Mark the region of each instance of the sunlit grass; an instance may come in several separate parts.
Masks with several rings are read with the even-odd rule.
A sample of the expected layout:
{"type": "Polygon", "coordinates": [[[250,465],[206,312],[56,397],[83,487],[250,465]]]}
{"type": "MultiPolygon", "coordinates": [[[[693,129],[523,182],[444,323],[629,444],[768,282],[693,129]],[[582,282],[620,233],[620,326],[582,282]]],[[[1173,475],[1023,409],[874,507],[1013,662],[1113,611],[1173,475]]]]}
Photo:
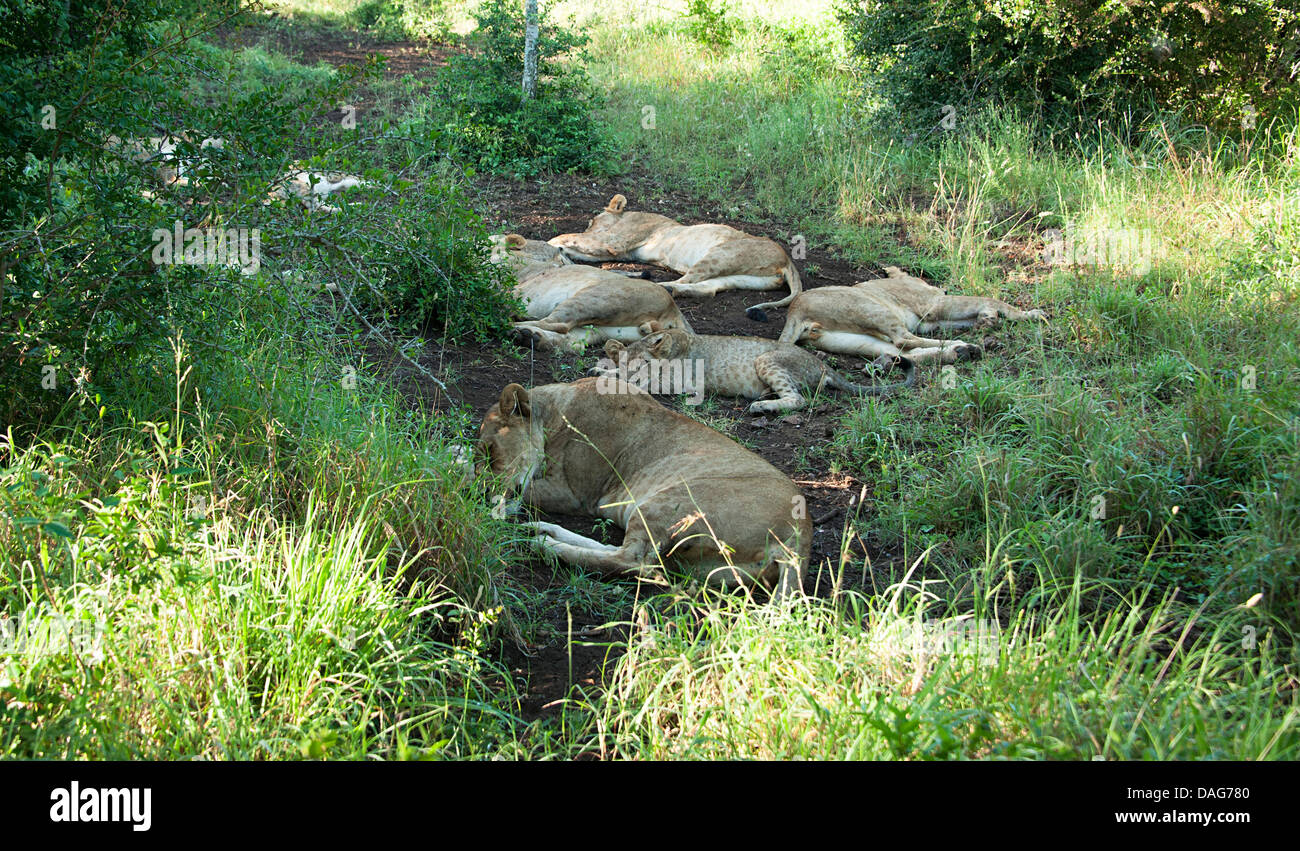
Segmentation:
{"type": "MultiPolygon", "coordinates": [[[[1300,184],[1294,131],[1216,141],[1169,118],[1122,141],[1113,134],[1053,138],[1030,117],[960,113],[951,127],[891,127],[854,73],[823,1],[733,4],[732,44],[711,48],[691,38],[680,16],[686,3],[574,0],[549,7],[559,20],[573,13],[592,38],[589,73],[610,95],[603,116],[631,166],[717,203],[729,219],[781,223],[852,259],[865,269],[896,263],[962,293],[992,294],[1048,308],[1051,324],[997,329],[1001,345],[945,385],[931,369],[913,394],[854,402],[814,460],[866,487],[844,529],[898,555],[877,596],[839,590],[830,600],[767,606],[737,596],[645,594],[576,573],[547,592],[512,587],[505,575],[523,535],[501,518],[451,446],[473,430],[466,416],[416,414],[378,380],[343,390],[336,376],[365,358],[329,323],[288,331],[255,323],[230,338],[233,357],[176,346],[172,386],[141,388],[102,424],[91,418],[26,442],[0,441],[0,602],[32,632],[20,651],[0,656],[0,754],[13,757],[283,758],[566,757],[580,752],[627,758],[1300,759],[1294,631],[1300,612],[1295,580],[1300,542],[1300,432],[1294,388],[1300,375],[1300,184]],[[523,640],[566,641],[537,612],[557,603],[616,617],[631,609],[630,639],[607,688],[570,699],[560,727],[522,724],[512,677],[497,664],[493,636],[517,630],[523,640]],[[1053,229],[1115,252],[1099,261],[1045,264],[1053,229]],[[74,649],[53,639],[63,621],[91,638],[74,649]]],[[[362,0],[281,0],[287,24],[355,24],[362,0]]],[[[315,75],[263,50],[246,53],[236,85],[256,88],[260,73],[315,75]]],[[[383,102],[406,140],[427,112],[414,87],[383,102]]],[[[463,28],[472,3],[448,3],[448,25],[463,28]]],[[[728,422],[709,404],[691,414],[717,428],[728,422]]]]}
{"type": "MultiPolygon", "coordinates": [[[[1078,589],[1063,588],[1050,607],[1016,609],[1005,622],[944,613],[913,580],[874,600],[849,593],[835,602],[759,607],[723,600],[672,617],[650,616],[636,632],[602,709],[607,754],[643,758],[800,759],[1191,759],[1293,759],[1300,751],[1294,683],[1278,669],[1271,646],[1244,648],[1239,621],[1223,619],[1200,630],[1196,613],[1162,600],[1123,598],[1099,621],[1083,620],[1077,611],[1078,589]]],[[[1010,591],[1004,582],[982,601],[1010,591]]]]}

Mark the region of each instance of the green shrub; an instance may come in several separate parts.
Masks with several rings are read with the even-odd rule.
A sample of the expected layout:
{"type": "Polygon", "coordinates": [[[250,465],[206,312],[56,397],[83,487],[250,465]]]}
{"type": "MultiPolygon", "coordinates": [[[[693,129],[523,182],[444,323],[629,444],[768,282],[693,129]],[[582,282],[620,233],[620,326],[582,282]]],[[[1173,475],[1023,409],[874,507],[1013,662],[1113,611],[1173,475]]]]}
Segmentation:
{"type": "Polygon", "coordinates": [[[349,12],[344,18],[347,23],[374,31],[384,36],[445,39],[450,32],[446,0],[368,0],[349,12]]]}
{"type": "Polygon", "coordinates": [[[587,37],[548,24],[543,14],[539,39],[539,78],[535,97],[525,100],[521,84],[524,49],[524,23],[521,5],[503,0],[488,0],[476,15],[478,27],[471,37],[472,54],[454,56],[438,82],[437,102],[442,106],[436,118],[444,143],[458,160],[489,170],[530,176],[545,171],[600,171],[608,168],[611,148],[592,112],[599,104],[597,94],[580,70],[568,63],[579,58],[587,37]]]}
{"type": "Polygon", "coordinates": [[[523,309],[513,294],[513,279],[503,266],[488,263],[490,249],[485,229],[475,213],[468,206],[457,187],[429,181],[415,191],[404,192],[392,206],[364,213],[359,225],[341,222],[340,248],[355,261],[340,267],[336,286],[356,296],[356,304],[373,314],[384,314],[403,327],[444,332],[447,338],[467,342],[470,338],[484,342],[504,335],[512,317],[523,309]]]}
{"type": "Polygon", "coordinates": [[[256,203],[293,156],[290,142],[322,103],[337,102],[346,75],[306,75],[284,69],[259,74],[257,88],[242,88],[238,69],[191,37],[223,21],[221,13],[172,23],[156,3],[77,4],[77,14],[60,20],[65,5],[3,6],[4,32],[17,36],[0,48],[0,244],[0,414],[9,423],[45,419],[71,400],[84,405],[130,385],[151,369],[177,327],[187,327],[192,339],[204,336],[216,316],[231,313],[254,281],[220,265],[155,264],[156,231],[212,225],[264,230],[272,240],[272,219],[286,213],[256,203]],[[188,131],[197,134],[194,141],[181,143],[177,155],[191,161],[195,185],[160,190],[154,171],[106,148],[108,137],[137,138],[188,131]],[[209,135],[229,139],[227,150],[201,149],[197,139],[209,135]],[[105,25],[80,20],[79,14],[97,10],[105,25]],[[30,7],[33,19],[20,18],[30,7]]]}
{"type": "Polygon", "coordinates": [[[867,68],[880,74],[881,93],[904,111],[934,116],[927,123],[938,125],[943,105],[961,107],[989,101],[1010,102],[1072,117],[1147,111],[1151,107],[1186,112],[1196,120],[1247,129],[1294,109],[1300,89],[1293,72],[1295,12],[1276,0],[1206,0],[1196,3],[1169,3],[1153,0],[1119,3],[1104,0],[919,0],[844,1],[837,11],[857,56],[867,68]]]}
{"type": "Polygon", "coordinates": [[[684,14],[686,31],[697,42],[714,48],[725,47],[731,44],[735,33],[740,25],[730,14],[730,6],[723,0],[704,0],[689,0],[688,7],[684,14]]]}

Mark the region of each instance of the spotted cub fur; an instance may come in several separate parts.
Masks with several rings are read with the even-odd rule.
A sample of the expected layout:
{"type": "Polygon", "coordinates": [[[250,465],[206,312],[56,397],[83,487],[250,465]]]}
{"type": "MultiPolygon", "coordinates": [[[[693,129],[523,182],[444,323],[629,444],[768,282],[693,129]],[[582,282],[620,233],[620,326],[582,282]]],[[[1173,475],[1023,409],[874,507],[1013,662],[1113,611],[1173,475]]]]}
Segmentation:
{"type": "MultiPolygon", "coordinates": [[[[808,402],[802,392],[811,387],[815,393],[825,387],[858,395],[882,395],[915,383],[914,366],[906,357],[894,359],[905,371],[904,381],[895,384],[866,386],[851,382],[826,365],[815,355],[797,346],[757,337],[698,335],[679,329],[661,330],[655,326],[649,335],[627,346],[616,340],[605,342],[605,357],[616,363],[625,350],[628,368],[635,369],[641,359],[702,361],[704,392],[756,400],[747,408],[750,414],[778,413],[802,409],[808,402]],[[776,399],[762,400],[775,391],[776,399]]],[[[609,373],[609,365],[595,367],[592,372],[609,373]]],[[[693,374],[694,363],[686,373],[693,374]]]]}

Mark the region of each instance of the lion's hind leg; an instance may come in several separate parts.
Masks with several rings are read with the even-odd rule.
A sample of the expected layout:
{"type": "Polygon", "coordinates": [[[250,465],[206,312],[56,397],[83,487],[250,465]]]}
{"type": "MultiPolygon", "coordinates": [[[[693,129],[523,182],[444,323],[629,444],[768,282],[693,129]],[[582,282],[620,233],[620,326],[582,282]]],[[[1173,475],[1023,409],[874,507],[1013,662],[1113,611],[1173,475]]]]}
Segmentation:
{"type": "Polygon", "coordinates": [[[961,296],[947,296],[940,301],[934,314],[928,318],[934,320],[942,327],[989,327],[997,325],[1001,319],[1017,321],[1032,320],[1046,321],[1046,315],[1040,310],[1023,311],[1008,303],[992,298],[961,296]]]}
{"type": "Polygon", "coordinates": [[[978,347],[958,341],[927,341],[923,338],[914,338],[906,341],[904,346],[894,345],[870,334],[841,331],[826,331],[815,325],[805,336],[815,348],[834,353],[860,356],[869,360],[884,357],[893,357],[904,355],[916,363],[934,362],[953,363],[979,357],[981,352],[978,347]],[[910,343],[912,347],[905,347],[910,343]]]}
{"type": "Polygon", "coordinates": [[[777,393],[778,398],[774,400],[756,401],[750,405],[747,412],[753,414],[779,413],[801,409],[807,405],[807,401],[800,392],[797,380],[790,372],[778,362],[778,358],[771,353],[758,356],[754,362],[755,370],[760,380],[777,393]]]}

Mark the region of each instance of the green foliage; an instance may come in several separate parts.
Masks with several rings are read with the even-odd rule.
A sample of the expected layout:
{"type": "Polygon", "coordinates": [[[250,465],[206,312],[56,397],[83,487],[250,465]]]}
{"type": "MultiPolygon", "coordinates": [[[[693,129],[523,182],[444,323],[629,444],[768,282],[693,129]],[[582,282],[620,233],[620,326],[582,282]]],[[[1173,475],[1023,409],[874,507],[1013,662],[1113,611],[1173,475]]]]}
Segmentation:
{"type": "Polygon", "coordinates": [[[1158,0],[1118,3],[1105,0],[1026,2],[1019,0],[871,0],[841,4],[837,10],[858,59],[874,75],[876,88],[908,116],[925,116],[925,125],[938,124],[941,106],[967,107],[986,102],[1012,103],[1069,118],[1159,110],[1184,111],[1196,120],[1248,130],[1275,117],[1290,117],[1300,97],[1300,83],[1294,75],[1296,13],[1291,5],[1271,0],[1209,0],[1196,3],[1168,3],[1158,0]]]}
{"type": "Polygon", "coordinates": [[[1194,607],[1142,593],[1110,592],[1111,606],[1094,620],[1080,616],[1083,592],[1095,594],[1103,583],[1067,583],[1049,604],[1002,579],[951,607],[933,603],[935,587],[901,582],[870,596],[851,591],[823,600],[764,606],[726,598],[688,603],[664,614],[654,600],[638,608],[629,647],[598,707],[602,746],[621,759],[1095,759],[1292,759],[1298,751],[1296,696],[1277,686],[1277,670],[1287,656],[1247,609],[1238,609],[1216,622],[1200,621],[1194,607]],[[1169,650],[1170,635],[1179,636],[1177,652],[1169,650]]]}
{"type": "Polygon", "coordinates": [[[165,339],[179,327],[189,327],[192,340],[204,336],[212,318],[235,311],[253,281],[222,265],[156,265],[157,232],[199,227],[276,230],[269,222],[283,211],[258,204],[270,183],[289,165],[286,137],[311,138],[301,128],[321,104],[337,100],[348,78],[264,67],[255,87],[243,85],[242,68],[191,39],[225,19],[218,15],[167,23],[153,4],[130,4],[123,14],[102,9],[104,26],[71,23],[62,31],[42,17],[0,55],[6,83],[0,147],[0,383],[5,422],[41,420],[70,401],[83,405],[128,386],[155,367],[165,339]],[[178,158],[186,162],[191,185],[162,188],[156,168],[107,143],[110,137],[144,139],[176,133],[178,158]],[[199,146],[205,135],[228,139],[225,151],[199,146]]]}
{"type": "MultiPolygon", "coordinates": [[[[186,37],[191,27],[211,27],[216,21],[199,18],[179,24],[158,20],[135,31],[109,26],[93,42],[65,41],[52,78],[34,58],[11,50],[8,59],[23,107],[0,118],[13,126],[0,168],[11,168],[0,197],[0,384],[4,422],[46,420],[68,403],[96,407],[166,367],[164,340],[183,328],[190,341],[217,344],[221,325],[272,291],[281,310],[290,298],[281,275],[311,247],[333,247],[334,283],[379,321],[386,314],[407,328],[426,328],[482,340],[501,334],[516,306],[501,272],[487,262],[486,233],[455,187],[454,170],[363,213],[360,204],[337,216],[321,213],[305,218],[298,203],[262,205],[269,186],[292,167],[295,150],[313,152],[313,165],[326,169],[355,168],[357,155],[337,128],[310,126],[325,104],[340,102],[356,74],[302,68],[259,49],[231,53],[186,37]],[[158,233],[172,234],[177,222],[187,228],[242,228],[248,238],[260,231],[263,251],[260,274],[249,276],[219,264],[157,263],[158,233]],[[189,185],[161,186],[155,168],[105,144],[109,136],[142,140],[165,131],[178,134],[176,156],[186,164],[189,185]],[[126,47],[138,40],[154,50],[140,61],[126,47]],[[200,147],[205,135],[224,138],[224,149],[200,147]],[[54,106],[49,129],[42,125],[42,104],[54,106]],[[119,72],[133,84],[120,85],[119,72]]],[[[381,146],[378,180],[429,153],[433,138],[412,133],[409,146],[381,146]]]]}
{"type": "MultiPolygon", "coordinates": [[[[886,400],[849,400],[826,454],[870,487],[846,521],[876,559],[865,565],[845,546],[844,562],[874,590],[768,607],[735,595],[661,594],[576,573],[544,590],[510,584],[521,529],[491,515],[488,486],[456,461],[474,423],[468,410],[430,412],[388,391],[375,358],[388,326],[416,323],[456,338],[490,338],[512,307],[450,164],[433,158],[445,143],[477,164],[524,173],[537,164],[488,132],[483,150],[446,131],[448,109],[408,81],[392,87],[404,103],[377,140],[305,131],[295,118],[327,110],[343,82],[327,69],[302,69],[267,51],[169,50],[136,82],[140,111],[91,74],[88,124],[53,148],[10,110],[18,161],[0,240],[14,265],[3,279],[4,382],[3,415],[19,424],[72,398],[89,404],[58,426],[0,436],[0,608],[29,627],[21,651],[0,656],[0,756],[22,758],[474,758],[595,753],[616,758],[1292,758],[1298,754],[1296,690],[1284,688],[1300,616],[1300,409],[1297,404],[1295,160],[1238,167],[1213,151],[1209,134],[1143,129],[1140,144],[1102,142],[1082,155],[1007,111],[932,146],[900,147],[866,131],[861,103],[826,33],[798,23],[737,27],[731,46],[693,46],[675,18],[664,33],[594,25],[616,111],[663,104],[659,131],[630,135],[658,174],[766,220],[783,220],[867,265],[901,264],[965,293],[1000,294],[1050,309],[1048,326],[1003,326],[982,362],[959,365],[955,388],[926,368],[916,391],[886,400]],[[520,722],[514,676],[489,660],[489,641],[505,632],[531,643],[572,641],[572,625],[546,616],[548,605],[629,620],[621,663],[565,705],[558,724],[520,722]],[[1033,260],[1042,228],[1084,218],[1097,228],[1151,226],[1172,250],[1149,274],[1047,270],[1033,260]],[[260,275],[147,264],[152,226],[206,219],[263,227],[266,254],[260,275]],[[148,135],[153,124],[227,136],[227,151],[183,150],[207,187],[145,201],[148,176],[100,148],[105,134],[148,135]],[[261,206],[266,184],[298,156],[376,181],[337,200],[339,215],[307,214],[296,204],[261,206]],[[1002,634],[986,647],[953,642],[971,617],[997,622],[1002,634]],[[58,366],[60,394],[40,389],[42,358],[58,366]],[[359,328],[340,297],[346,293],[379,329],[359,328]],[[87,647],[60,643],[59,629],[100,639],[87,647]],[[65,389],[85,366],[84,392],[65,389]]],[[[44,82],[4,49],[6,95],[44,82]]],[[[495,72],[500,87],[518,89],[518,55],[495,72]]],[[[480,43],[479,70],[517,48],[480,43]]],[[[151,45],[174,31],[161,19],[137,34],[151,45]]],[[[79,57],[58,81],[76,95],[79,57]]],[[[1277,151],[1294,152],[1295,135],[1275,133],[1277,151]]]]}
{"type": "Polygon", "coordinates": [[[505,0],[488,0],[476,14],[478,29],[471,35],[472,54],[454,56],[438,81],[436,124],[442,132],[442,141],[457,159],[484,169],[528,176],[547,171],[600,171],[609,167],[611,148],[592,110],[599,106],[599,97],[576,62],[588,38],[578,33],[549,25],[544,14],[540,23],[538,84],[535,98],[525,99],[521,85],[524,49],[523,5],[505,0]]]}
{"type": "Polygon", "coordinates": [[[739,29],[739,23],[731,16],[729,7],[725,0],[689,0],[687,9],[684,13],[686,32],[699,43],[716,48],[726,47],[732,43],[735,32],[739,29]]]}
{"type": "Polygon", "coordinates": [[[448,9],[448,0],[367,0],[350,11],[344,18],[347,23],[372,30],[381,35],[400,37],[443,39],[449,36],[448,9]]]}
{"type": "Polygon", "coordinates": [[[0,435],[0,699],[0,756],[7,758],[403,758],[484,756],[514,742],[516,721],[510,713],[509,679],[481,656],[501,617],[493,573],[508,547],[509,526],[493,519],[482,484],[467,480],[443,421],[403,415],[387,389],[365,380],[350,390],[337,380],[338,363],[356,354],[340,339],[333,355],[287,341],[270,311],[265,320],[233,338],[239,353],[208,352],[196,359],[177,341],[173,381],[130,401],[142,411],[169,401],[179,407],[152,420],[134,420],[134,410],[115,407],[101,420],[47,430],[47,439],[22,446],[0,435]]]}
{"type": "Polygon", "coordinates": [[[392,204],[357,215],[355,221],[344,216],[335,229],[345,262],[335,265],[335,274],[327,277],[333,288],[353,297],[356,304],[375,317],[383,316],[406,329],[427,331],[459,342],[499,340],[509,329],[511,318],[523,310],[513,293],[513,279],[504,266],[488,262],[490,249],[485,228],[455,185],[430,182],[417,189],[406,188],[392,204]]]}
{"type": "MultiPolygon", "coordinates": [[[[1121,287],[1103,286],[1075,296],[1107,335],[1083,323],[1075,327],[1097,349],[1053,356],[1031,377],[1009,378],[989,359],[953,385],[890,407],[868,404],[846,416],[832,453],[850,469],[874,482],[875,505],[865,524],[885,540],[902,538],[914,546],[943,543],[931,560],[939,571],[960,575],[987,556],[993,540],[1024,589],[1045,577],[1062,583],[1075,576],[1178,587],[1216,613],[1239,605],[1256,593],[1265,594],[1258,610],[1294,631],[1300,628],[1294,588],[1299,528],[1288,483],[1300,453],[1295,430],[1282,413],[1294,408],[1293,395],[1276,381],[1298,368],[1294,352],[1272,356],[1269,386],[1245,386],[1239,369],[1223,367],[1262,360],[1254,340],[1281,340],[1294,333],[1291,320],[1258,321],[1247,339],[1222,315],[1198,328],[1199,346],[1187,347],[1184,310],[1196,309],[1166,301],[1150,313],[1147,299],[1121,287]]],[[[1068,326],[1080,321],[1067,312],[1056,320],[1068,326]]]]}

